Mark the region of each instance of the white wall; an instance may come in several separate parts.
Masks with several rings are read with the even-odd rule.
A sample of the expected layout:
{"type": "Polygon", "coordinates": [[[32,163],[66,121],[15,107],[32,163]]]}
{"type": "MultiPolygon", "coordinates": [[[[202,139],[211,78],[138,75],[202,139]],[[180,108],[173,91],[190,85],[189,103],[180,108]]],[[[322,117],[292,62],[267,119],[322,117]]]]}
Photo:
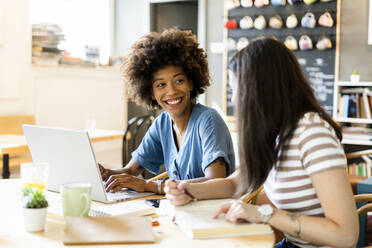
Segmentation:
{"type": "Polygon", "coordinates": [[[127,120],[124,114],[127,112],[126,105],[124,98],[124,84],[121,79],[119,69],[72,68],[64,67],[51,68],[45,67],[33,67],[33,75],[35,86],[35,116],[38,123],[50,126],[59,126],[68,128],[81,129],[87,128],[87,123],[89,119],[96,119],[96,128],[122,130],[125,126],[127,120]]]}
{"type": "Polygon", "coordinates": [[[149,7],[148,0],[115,0],[115,47],[114,52],[118,55],[128,55],[130,46],[142,36],[150,30],[149,23],[149,7]]]}
{"type": "Polygon", "coordinates": [[[29,114],[33,114],[33,86],[31,76],[31,68],[30,64],[31,58],[31,32],[29,24],[29,0],[2,0],[3,4],[3,16],[1,16],[3,24],[2,28],[3,42],[0,46],[0,115],[29,114]]]}
{"type": "Polygon", "coordinates": [[[372,81],[372,72],[371,68],[372,64],[372,45],[368,45],[368,18],[372,13],[369,13],[369,3],[372,4],[372,1],[360,0],[355,0],[351,1],[341,1],[341,24],[340,47],[340,73],[339,77],[341,81],[349,81],[351,72],[356,69],[359,71],[361,81],[372,81]]]}

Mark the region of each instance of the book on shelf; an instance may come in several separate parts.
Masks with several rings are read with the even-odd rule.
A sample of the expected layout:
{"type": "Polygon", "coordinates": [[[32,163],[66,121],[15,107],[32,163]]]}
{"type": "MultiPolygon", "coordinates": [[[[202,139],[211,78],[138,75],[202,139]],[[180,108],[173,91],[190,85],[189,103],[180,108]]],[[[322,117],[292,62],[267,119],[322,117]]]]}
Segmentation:
{"type": "Polygon", "coordinates": [[[218,199],[216,200],[204,200],[190,203],[186,205],[174,207],[168,200],[161,200],[160,202],[159,213],[167,217],[173,221],[190,237],[195,239],[214,238],[222,237],[241,236],[258,235],[272,233],[272,230],[270,226],[266,224],[243,223],[235,224],[228,222],[223,215],[216,219],[212,218],[219,206],[234,199],[218,199]]]}
{"type": "Polygon", "coordinates": [[[352,118],[357,118],[358,109],[356,96],[357,95],[353,94],[349,96],[349,105],[347,117],[352,118]]]}
{"type": "Polygon", "coordinates": [[[339,99],[338,113],[338,117],[341,118],[343,113],[342,114],[343,110],[343,97],[342,95],[339,99]]]}
{"type": "Polygon", "coordinates": [[[349,105],[350,95],[346,94],[342,96],[342,105],[343,103],[342,108],[341,117],[346,118],[348,118],[349,109],[349,105]]]}
{"type": "Polygon", "coordinates": [[[371,170],[370,163],[363,162],[359,163],[355,163],[355,162],[353,163],[348,165],[348,173],[349,175],[362,176],[371,177],[371,170]]]}
{"type": "Polygon", "coordinates": [[[363,102],[365,110],[366,116],[365,118],[371,119],[372,118],[371,113],[371,108],[369,98],[371,98],[366,95],[368,94],[364,94],[362,95],[363,99],[363,102]]]}
{"type": "MultiPolygon", "coordinates": [[[[372,110],[372,96],[369,95],[367,96],[368,100],[368,104],[369,102],[368,107],[369,105],[371,112],[372,110]]],[[[371,119],[372,117],[372,112],[371,114],[371,119]]]]}
{"type": "Polygon", "coordinates": [[[371,107],[372,101],[372,96],[369,96],[365,93],[361,94],[346,94],[342,95],[339,99],[339,111],[338,115],[339,117],[348,118],[357,118],[372,119],[371,107]]]}
{"type": "Polygon", "coordinates": [[[362,118],[367,118],[365,104],[364,97],[361,95],[359,95],[358,98],[358,100],[360,108],[359,117],[362,118]]]}

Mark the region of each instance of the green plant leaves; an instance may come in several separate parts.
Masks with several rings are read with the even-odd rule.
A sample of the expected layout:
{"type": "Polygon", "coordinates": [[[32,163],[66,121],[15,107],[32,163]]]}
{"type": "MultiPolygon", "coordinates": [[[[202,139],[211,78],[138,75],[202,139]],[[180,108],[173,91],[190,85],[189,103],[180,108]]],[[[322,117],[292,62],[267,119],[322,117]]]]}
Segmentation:
{"type": "Polygon", "coordinates": [[[26,208],[43,208],[48,207],[48,203],[45,197],[40,189],[36,188],[32,188],[28,186],[27,186],[23,188],[23,206],[26,208]]]}

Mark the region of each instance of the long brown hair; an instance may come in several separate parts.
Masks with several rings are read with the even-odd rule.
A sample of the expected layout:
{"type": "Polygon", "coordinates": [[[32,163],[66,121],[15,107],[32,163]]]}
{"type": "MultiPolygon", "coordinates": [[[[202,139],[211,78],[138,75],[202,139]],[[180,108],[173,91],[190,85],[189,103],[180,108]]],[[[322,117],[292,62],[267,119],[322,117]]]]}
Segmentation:
{"type": "Polygon", "coordinates": [[[308,112],[318,112],[335,130],[339,139],[343,139],[340,128],[317,102],[312,89],[305,77],[295,55],[280,42],[271,38],[261,38],[252,42],[246,47],[234,55],[230,62],[229,68],[234,72],[238,80],[238,97],[237,108],[239,139],[239,150],[241,178],[237,194],[242,194],[256,189],[264,183],[270,171],[279,159],[279,152],[291,137],[301,117],[308,112]]]}

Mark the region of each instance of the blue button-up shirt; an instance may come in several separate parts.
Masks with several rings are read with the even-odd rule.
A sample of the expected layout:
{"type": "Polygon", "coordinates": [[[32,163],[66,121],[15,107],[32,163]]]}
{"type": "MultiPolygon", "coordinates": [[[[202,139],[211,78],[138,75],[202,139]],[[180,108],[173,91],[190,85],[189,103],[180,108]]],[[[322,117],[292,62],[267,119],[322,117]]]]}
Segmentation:
{"type": "Polygon", "coordinates": [[[226,124],[216,110],[196,103],[192,111],[183,142],[178,152],[172,127],[172,120],[169,114],[165,111],[157,117],[144,137],[139,147],[131,154],[135,161],[148,170],[157,175],[161,165],[165,164],[168,175],[171,179],[186,180],[205,176],[204,172],[207,167],[219,157],[223,158],[227,167],[227,175],[229,175],[235,170],[235,160],[232,140],[226,124]]]}

